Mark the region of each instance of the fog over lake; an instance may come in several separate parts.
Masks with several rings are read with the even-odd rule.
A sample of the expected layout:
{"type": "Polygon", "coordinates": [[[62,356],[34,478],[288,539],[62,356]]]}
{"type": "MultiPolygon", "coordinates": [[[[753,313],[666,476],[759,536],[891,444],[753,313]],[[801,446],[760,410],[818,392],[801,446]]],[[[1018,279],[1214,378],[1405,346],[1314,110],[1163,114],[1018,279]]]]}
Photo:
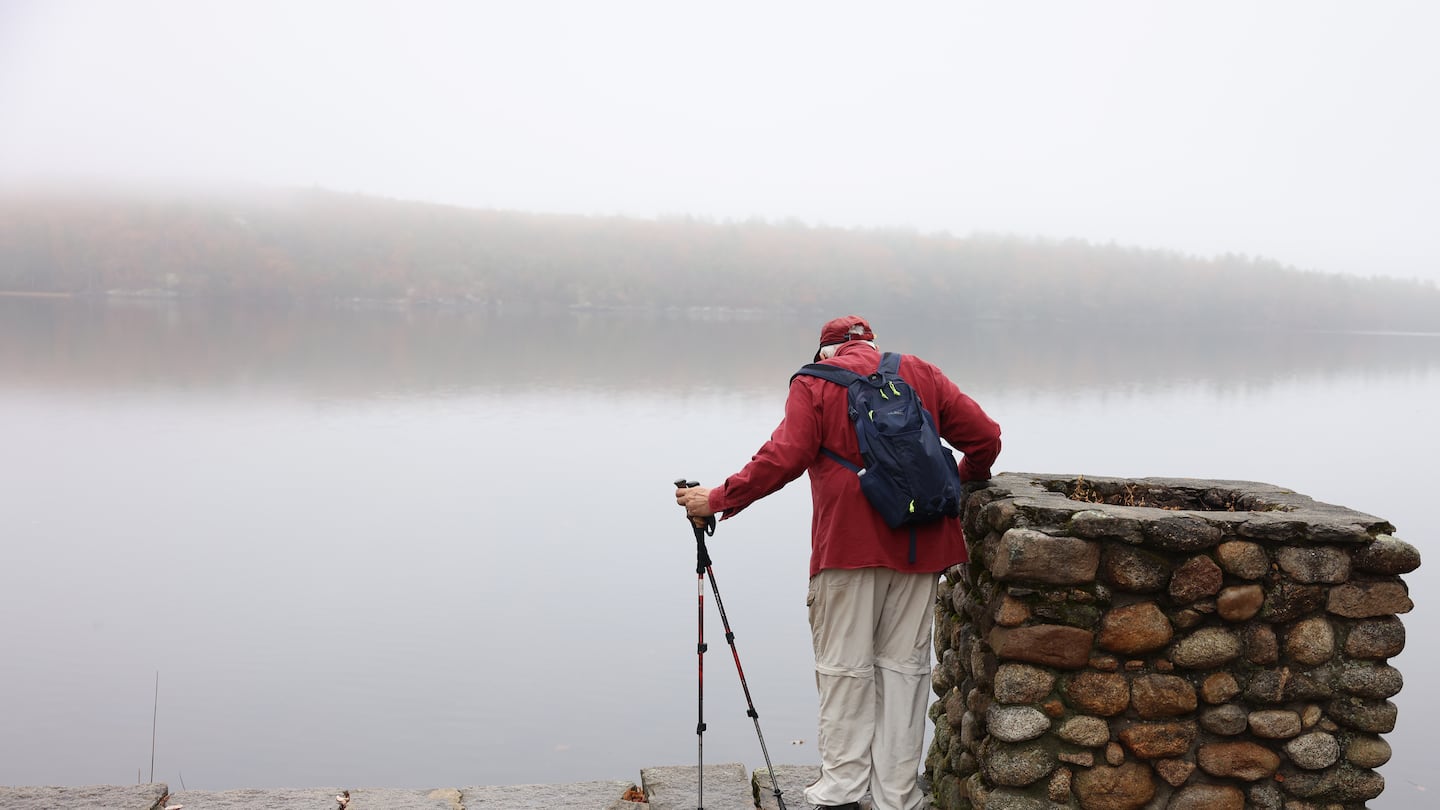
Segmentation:
{"type": "MultiPolygon", "coordinates": [[[[695,762],[694,541],[670,495],[677,476],[713,485],[745,463],[780,419],[788,376],[809,359],[823,314],[783,321],[704,311],[659,314],[342,310],[0,297],[0,777],[5,785],[124,783],[149,774],[156,671],[160,678],[154,778],[179,789],[303,786],[428,787],[637,778],[641,767],[695,762]]],[[[996,470],[1266,481],[1390,520],[1429,563],[1406,577],[1417,609],[1404,617],[1408,649],[1394,661],[1407,680],[1378,808],[1427,807],[1440,701],[1427,687],[1440,672],[1430,545],[1440,533],[1433,479],[1440,380],[1440,335],[1118,331],[1087,325],[874,323],[882,348],[916,353],[938,364],[1003,426],[1005,446],[996,470]]],[[[809,518],[808,486],[800,480],[719,527],[710,552],[770,752],[777,763],[815,763],[814,685],[804,604],[809,518]]],[[[763,764],[713,607],[707,625],[706,761],[763,764]]]]}

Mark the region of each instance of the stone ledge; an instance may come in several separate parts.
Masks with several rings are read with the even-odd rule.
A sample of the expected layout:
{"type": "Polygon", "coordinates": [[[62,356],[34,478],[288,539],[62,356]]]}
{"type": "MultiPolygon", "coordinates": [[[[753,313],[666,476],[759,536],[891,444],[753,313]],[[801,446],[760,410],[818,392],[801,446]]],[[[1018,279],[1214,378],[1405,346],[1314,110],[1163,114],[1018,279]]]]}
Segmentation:
{"type": "MultiPolygon", "coordinates": [[[[691,810],[698,806],[699,771],[696,766],[670,766],[641,769],[642,790],[649,801],[650,810],[691,810]]],[[[703,805],[707,810],[755,810],[749,771],[739,763],[714,764],[704,766],[703,805]]]]}
{"type": "Polygon", "coordinates": [[[168,793],[167,785],[158,783],[145,785],[125,786],[35,787],[0,787],[0,806],[9,810],[55,810],[60,807],[69,810],[159,810],[168,793]]]}
{"type": "MultiPolygon", "coordinates": [[[[133,786],[31,787],[0,787],[0,809],[19,810],[162,810],[166,806],[183,805],[186,810],[273,810],[277,808],[310,808],[314,810],[337,810],[341,788],[260,789],[239,789],[220,791],[189,790],[170,794],[165,783],[133,786]]],[[[523,810],[643,810],[647,805],[621,800],[626,791],[637,786],[634,781],[616,780],[548,785],[517,785],[430,789],[350,788],[347,810],[475,810],[481,808],[523,810]]],[[[708,807],[712,790],[719,790],[721,770],[713,778],[707,766],[706,793],[708,807]]],[[[733,790],[737,774],[728,772],[723,774],[733,790]]],[[[716,810],[724,810],[735,805],[715,803],[716,810]]],[[[748,777],[743,784],[748,792],[748,777]]]]}

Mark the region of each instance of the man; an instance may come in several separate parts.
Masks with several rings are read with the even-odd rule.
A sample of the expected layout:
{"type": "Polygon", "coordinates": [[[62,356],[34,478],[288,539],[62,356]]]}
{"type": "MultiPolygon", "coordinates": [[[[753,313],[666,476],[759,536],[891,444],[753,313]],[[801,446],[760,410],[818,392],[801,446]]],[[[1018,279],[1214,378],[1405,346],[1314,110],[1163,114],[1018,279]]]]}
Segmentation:
{"type": "MultiPolygon", "coordinates": [[[[931,626],[939,572],[968,559],[959,519],[947,518],[913,527],[914,555],[911,559],[912,526],[891,529],[864,497],[856,474],[821,452],[822,446],[863,467],[845,387],[810,376],[798,376],[791,382],[783,420],[750,462],[718,487],[678,488],[675,499],[694,518],[720,513],[725,520],[808,471],[813,497],[811,576],[807,600],[814,649],[819,708],[820,779],[804,791],[807,802],[818,807],[858,810],[858,799],[870,792],[876,810],[918,810],[925,799],[917,784],[930,682],[931,626]]],[[[1000,427],[936,367],[916,357],[903,354],[898,374],[919,396],[941,437],[965,455],[959,467],[961,482],[986,481],[1000,448],[1000,427]]],[[[865,376],[875,371],[881,360],[870,325],[857,315],[834,319],[823,326],[815,359],[865,376]]]]}

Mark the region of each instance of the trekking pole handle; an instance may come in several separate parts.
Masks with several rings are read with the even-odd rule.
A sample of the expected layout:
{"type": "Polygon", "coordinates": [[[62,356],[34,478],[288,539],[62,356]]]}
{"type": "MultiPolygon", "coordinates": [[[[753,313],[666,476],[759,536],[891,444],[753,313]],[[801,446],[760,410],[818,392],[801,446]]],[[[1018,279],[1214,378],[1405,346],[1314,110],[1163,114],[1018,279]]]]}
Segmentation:
{"type": "MultiPolygon", "coordinates": [[[[695,531],[697,540],[701,540],[704,534],[713,535],[716,527],[716,520],[713,515],[704,517],[691,517],[687,515],[687,521],[691,523],[695,531]]],[[[673,482],[676,488],[682,489],[698,487],[700,482],[681,478],[673,482]]]]}

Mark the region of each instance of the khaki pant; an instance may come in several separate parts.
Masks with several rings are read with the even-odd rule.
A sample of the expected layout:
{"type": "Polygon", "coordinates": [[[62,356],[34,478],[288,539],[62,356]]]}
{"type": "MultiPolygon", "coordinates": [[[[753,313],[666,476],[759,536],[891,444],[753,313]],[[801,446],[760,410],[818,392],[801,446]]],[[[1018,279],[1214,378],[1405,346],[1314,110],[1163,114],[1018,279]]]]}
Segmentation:
{"type": "Polygon", "coordinates": [[[923,753],[924,726],[930,686],[931,627],[938,582],[937,574],[904,574],[880,567],[851,570],[826,569],[811,579],[807,601],[814,649],[817,687],[820,701],[818,736],[822,770],[821,778],[804,792],[811,805],[838,805],[858,800],[868,791],[877,810],[915,810],[923,805],[923,795],[915,782],[923,753]]]}

